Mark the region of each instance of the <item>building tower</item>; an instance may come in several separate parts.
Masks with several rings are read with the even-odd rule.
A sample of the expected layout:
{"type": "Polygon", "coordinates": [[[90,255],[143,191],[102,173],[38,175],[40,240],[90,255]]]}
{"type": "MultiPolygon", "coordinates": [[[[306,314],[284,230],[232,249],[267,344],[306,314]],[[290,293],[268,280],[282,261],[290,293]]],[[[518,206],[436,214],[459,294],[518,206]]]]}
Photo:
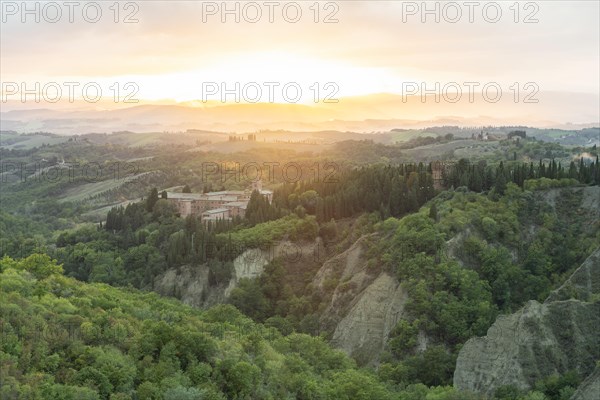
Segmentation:
{"type": "Polygon", "coordinates": [[[260,193],[262,190],[262,181],[261,179],[257,179],[253,181],[252,182],[251,187],[251,191],[257,190],[260,193]]]}

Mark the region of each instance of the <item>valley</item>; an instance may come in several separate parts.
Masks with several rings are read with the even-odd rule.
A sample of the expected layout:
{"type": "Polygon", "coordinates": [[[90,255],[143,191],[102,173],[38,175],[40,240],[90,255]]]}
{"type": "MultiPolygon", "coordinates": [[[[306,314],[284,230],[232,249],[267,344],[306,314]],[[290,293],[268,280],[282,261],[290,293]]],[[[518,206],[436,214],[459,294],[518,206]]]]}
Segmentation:
{"type": "Polygon", "coordinates": [[[600,237],[600,169],[596,129],[569,132],[523,128],[526,134],[512,134],[515,128],[463,128],[441,127],[418,131],[396,130],[379,134],[258,132],[255,137],[201,131],[164,135],[129,133],[75,136],[1,134],[2,173],[0,227],[3,349],[1,394],[7,398],[69,398],[86,399],[141,398],[260,399],[283,398],[318,399],[587,399],[597,381],[598,345],[598,245],[600,237]],[[244,197],[244,211],[208,219],[204,209],[185,213],[181,201],[224,197],[208,208],[232,205],[227,193],[244,197]],[[53,335],[31,336],[42,327],[53,335]],[[256,192],[258,171],[263,190],[256,192]]]}

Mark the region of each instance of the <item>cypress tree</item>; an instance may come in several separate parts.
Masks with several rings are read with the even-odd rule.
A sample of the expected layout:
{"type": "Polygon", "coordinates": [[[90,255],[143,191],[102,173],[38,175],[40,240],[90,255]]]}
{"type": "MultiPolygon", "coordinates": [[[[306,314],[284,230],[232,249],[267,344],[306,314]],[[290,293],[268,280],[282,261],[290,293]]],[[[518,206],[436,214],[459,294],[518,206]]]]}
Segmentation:
{"type": "Polygon", "coordinates": [[[148,197],[146,200],[146,211],[148,212],[152,212],[155,204],[159,200],[158,196],[158,192],[157,188],[152,188],[149,193],[148,197]]]}

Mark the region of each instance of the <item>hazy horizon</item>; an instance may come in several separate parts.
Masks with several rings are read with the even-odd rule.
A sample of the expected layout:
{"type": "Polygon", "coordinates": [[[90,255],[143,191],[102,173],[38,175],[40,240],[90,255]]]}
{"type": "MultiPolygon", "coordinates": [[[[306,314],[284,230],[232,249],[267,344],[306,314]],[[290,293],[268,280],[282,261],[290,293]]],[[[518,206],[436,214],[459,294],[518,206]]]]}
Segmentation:
{"type": "MultiPolygon", "coordinates": [[[[2,95],[0,121],[3,129],[55,128],[59,134],[72,130],[58,126],[81,113],[106,125],[103,115],[143,105],[177,106],[189,108],[184,120],[172,121],[182,116],[163,107],[150,125],[166,129],[228,127],[234,131],[254,127],[278,129],[296,124],[323,124],[324,129],[334,121],[403,120],[423,122],[447,118],[469,121],[549,127],[570,124],[598,125],[600,118],[600,32],[595,20],[600,10],[598,2],[482,2],[470,7],[462,3],[418,2],[358,2],[279,3],[273,10],[259,2],[232,2],[223,10],[220,2],[146,2],[122,3],[117,11],[107,3],[99,3],[100,14],[94,22],[96,9],[85,2],[71,11],[59,4],[58,11],[47,3],[32,3],[29,14],[16,2],[3,2],[1,32],[2,95]],[[46,122],[21,110],[53,110],[46,122]],[[23,91],[38,91],[38,99],[32,94],[24,95],[23,91]],[[258,110],[256,116],[248,115],[245,109],[258,110]],[[85,85],[92,86],[91,92],[82,92],[85,85]],[[14,110],[21,112],[16,120],[14,110]]],[[[375,130],[381,125],[365,123],[364,131],[375,130]]],[[[134,118],[123,123],[142,124],[134,118]]]]}

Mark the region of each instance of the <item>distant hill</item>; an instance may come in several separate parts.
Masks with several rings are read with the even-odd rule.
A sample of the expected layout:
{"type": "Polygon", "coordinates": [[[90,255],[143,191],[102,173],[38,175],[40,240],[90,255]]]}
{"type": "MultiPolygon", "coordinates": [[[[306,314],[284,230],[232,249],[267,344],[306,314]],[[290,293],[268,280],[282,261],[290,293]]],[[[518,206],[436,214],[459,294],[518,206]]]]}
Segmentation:
{"type": "Polygon", "coordinates": [[[54,108],[28,109],[26,104],[7,102],[0,117],[3,129],[25,132],[48,131],[63,134],[79,134],[95,132],[131,131],[138,132],[183,131],[189,129],[197,129],[227,132],[250,132],[266,129],[276,130],[313,131],[333,130],[366,133],[402,128],[419,129],[431,126],[449,125],[462,126],[496,126],[521,124],[543,128],[580,129],[599,125],[600,100],[597,96],[573,93],[542,92],[535,96],[539,103],[515,103],[510,93],[505,93],[496,104],[487,101],[479,94],[474,95],[472,102],[465,93],[456,103],[441,100],[437,101],[433,96],[406,96],[386,94],[341,98],[338,103],[287,104],[262,103],[252,104],[211,103],[193,102],[170,104],[147,104],[132,106],[125,104],[101,104],[93,108],[84,103],[64,105],[54,108]]]}

